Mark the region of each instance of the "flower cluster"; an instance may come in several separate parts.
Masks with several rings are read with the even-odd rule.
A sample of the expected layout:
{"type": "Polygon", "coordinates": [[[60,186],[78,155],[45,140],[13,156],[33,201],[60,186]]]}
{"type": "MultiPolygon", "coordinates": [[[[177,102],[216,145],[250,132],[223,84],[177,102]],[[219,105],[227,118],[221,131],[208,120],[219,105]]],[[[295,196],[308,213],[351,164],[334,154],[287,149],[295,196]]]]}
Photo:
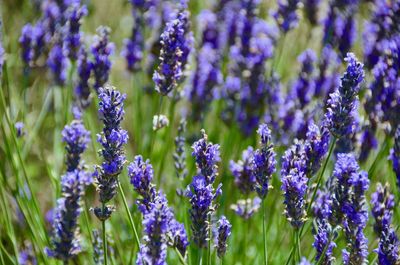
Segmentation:
{"type": "Polygon", "coordinates": [[[247,195],[253,191],[255,186],[256,181],[254,173],[253,163],[254,151],[253,147],[249,146],[246,150],[243,151],[242,156],[242,160],[235,162],[231,160],[229,166],[230,170],[234,177],[236,186],[239,188],[240,192],[247,195]]]}
{"type": "Polygon", "coordinates": [[[68,63],[67,55],[62,42],[59,42],[54,45],[51,50],[49,54],[49,57],[47,61],[47,64],[52,74],[53,79],[55,84],[59,86],[64,86],[66,79],[68,63]]]}
{"type": "Polygon", "coordinates": [[[151,203],[155,201],[157,191],[152,183],[154,173],[153,168],[149,160],[144,161],[141,155],[139,155],[134,158],[134,162],[130,163],[128,167],[128,174],[131,180],[131,184],[133,185],[135,190],[142,198],[138,202],[139,208],[143,214],[151,209],[151,203]]]}
{"type": "Polygon", "coordinates": [[[230,223],[225,216],[221,216],[221,218],[219,219],[217,224],[218,226],[217,230],[216,243],[217,254],[219,258],[221,258],[225,255],[227,248],[227,240],[231,233],[231,227],[232,227],[230,223]]]}
{"type": "Polygon", "coordinates": [[[66,46],[67,53],[69,58],[73,61],[77,60],[79,49],[80,51],[81,43],[82,33],[80,32],[81,20],[88,13],[87,9],[85,5],[81,6],[78,4],[73,4],[67,11],[66,13],[68,21],[67,22],[67,28],[64,41],[66,46]]]}
{"type": "Polygon", "coordinates": [[[81,120],[74,120],[70,125],[66,125],[62,133],[62,141],[66,143],[66,159],[67,171],[73,171],[76,169],[80,168],[81,154],[85,151],[90,140],[90,134],[85,128],[81,120]]]}
{"type": "MultiPolygon", "coordinates": [[[[98,111],[100,119],[104,124],[104,126],[101,134],[98,134],[98,141],[102,146],[101,154],[104,160],[101,166],[97,166],[94,175],[100,197],[100,201],[104,204],[111,200],[115,196],[118,183],[118,176],[122,170],[125,162],[125,156],[123,148],[123,145],[127,143],[128,135],[126,131],[121,128],[120,124],[124,115],[124,108],[123,103],[127,95],[122,94],[113,87],[109,86],[105,86],[104,88],[99,89],[99,109],[98,111]]],[[[105,218],[106,216],[101,217],[105,218]]]]}
{"type": "Polygon", "coordinates": [[[266,124],[261,124],[258,129],[257,132],[261,139],[261,148],[254,151],[253,164],[253,172],[256,182],[255,189],[261,199],[265,199],[271,186],[270,181],[271,183],[272,175],[276,170],[276,155],[273,149],[273,145],[271,142],[271,132],[266,124]]]}
{"type": "Polygon", "coordinates": [[[312,122],[308,128],[306,136],[305,147],[305,154],[307,158],[307,175],[312,176],[317,172],[321,165],[322,160],[327,152],[329,147],[329,143],[330,137],[329,131],[324,125],[320,128],[312,122]]]}
{"type": "Polygon", "coordinates": [[[112,64],[109,57],[112,53],[114,49],[114,44],[109,42],[110,29],[107,27],[99,27],[97,30],[98,36],[96,36],[95,40],[91,47],[91,50],[94,60],[92,63],[93,67],[93,71],[95,80],[94,87],[97,93],[100,93],[100,88],[104,86],[108,80],[110,71],[112,64]]]}
{"type": "Polygon", "coordinates": [[[76,169],[76,170],[68,172],[61,178],[62,190],[62,197],[57,202],[57,210],[56,208],[53,224],[53,228],[52,245],[51,249],[47,249],[47,254],[51,257],[66,261],[77,255],[82,250],[79,241],[79,235],[78,218],[81,212],[81,199],[84,194],[85,188],[91,181],[91,179],[89,175],[83,171],[76,169]]]}
{"type": "Polygon", "coordinates": [[[182,78],[184,69],[192,46],[192,41],[189,29],[190,28],[189,21],[189,12],[181,8],[176,18],[168,22],[164,31],[161,35],[161,41],[160,64],[154,73],[153,80],[156,85],[156,91],[165,96],[169,94],[178,84],[182,78]]]}
{"type": "Polygon", "coordinates": [[[89,105],[91,101],[90,94],[90,90],[89,79],[91,75],[92,69],[93,71],[93,66],[92,61],[88,60],[88,56],[86,51],[84,47],[81,47],[81,48],[78,55],[77,65],[78,81],[74,91],[77,99],[81,108],[87,108],[89,105]]]}
{"type": "Polygon", "coordinates": [[[363,80],[364,77],[363,64],[358,61],[353,53],[348,53],[346,59],[348,64],[347,69],[341,79],[341,83],[338,89],[334,93],[330,94],[330,98],[328,101],[328,105],[327,112],[325,116],[329,130],[335,137],[340,138],[346,135],[353,133],[355,129],[356,111],[358,104],[358,93],[360,88],[360,84],[363,80]]]}
{"type": "Polygon", "coordinates": [[[246,220],[252,217],[259,209],[261,205],[261,200],[258,196],[253,199],[249,198],[245,200],[239,200],[234,204],[233,204],[229,207],[239,216],[246,220]]]}
{"type": "Polygon", "coordinates": [[[298,6],[299,8],[300,1],[296,0],[279,0],[278,3],[278,10],[275,11],[273,15],[280,29],[283,33],[285,33],[294,28],[297,26],[299,18],[297,12],[298,6]]]}

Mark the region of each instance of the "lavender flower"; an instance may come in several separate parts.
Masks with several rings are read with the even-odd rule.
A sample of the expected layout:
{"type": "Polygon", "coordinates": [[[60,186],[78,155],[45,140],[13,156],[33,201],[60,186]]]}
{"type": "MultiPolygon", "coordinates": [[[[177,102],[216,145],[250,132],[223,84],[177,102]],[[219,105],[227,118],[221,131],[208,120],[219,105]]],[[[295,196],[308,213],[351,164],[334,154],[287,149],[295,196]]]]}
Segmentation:
{"type": "Polygon", "coordinates": [[[318,64],[319,73],[316,79],[315,84],[315,91],[314,96],[323,98],[325,100],[326,96],[333,92],[339,84],[338,85],[339,77],[337,71],[337,69],[339,66],[340,59],[334,50],[330,45],[326,45],[322,50],[318,64]]]}
{"type": "Polygon", "coordinates": [[[273,14],[273,16],[279,26],[280,30],[284,33],[285,33],[294,28],[297,27],[298,21],[299,20],[298,16],[297,11],[300,1],[296,0],[279,0],[278,3],[278,10],[276,10],[273,14]]]}
{"type": "Polygon", "coordinates": [[[61,21],[60,23],[61,18],[63,15],[58,4],[54,1],[48,0],[44,2],[42,6],[43,20],[44,31],[46,32],[45,40],[46,38],[46,43],[50,43],[52,39],[56,32],[60,27],[61,21]]]}
{"type": "Polygon", "coordinates": [[[348,63],[347,69],[341,79],[341,83],[339,87],[335,92],[331,94],[328,103],[327,113],[324,115],[327,121],[327,125],[330,131],[335,137],[339,138],[352,133],[355,131],[355,122],[356,110],[358,103],[358,93],[360,88],[360,84],[363,80],[364,77],[363,64],[357,61],[356,57],[352,53],[348,53],[345,59],[348,63]]]}
{"type": "Polygon", "coordinates": [[[176,18],[168,22],[164,31],[161,35],[161,42],[160,63],[156,71],[154,72],[153,79],[156,85],[156,91],[165,96],[169,94],[174,89],[175,89],[182,78],[184,69],[191,47],[191,40],[189,30],[189,13],[184,10],[180,10],[176,18]]]}
{"type": "Polygon", "coordinates": [[[261,205],[262,200],[258,197],[255,197],[253,200],[249,198],[245,200],[239,200],[235,203],[237,204],[232,204],[230,207],[236,214],[246,220],[247,220],[253,216],[259,209],[261,205]]]}
{"type": "Polygon", "coordinates": [[[19,138],[23,136],[25,134],[24,129],[24,123],[22,122],[16,122],[15,125],[16,132],[16,136],[19,138]]]}
{"type": "Polygon", "coordinates": [[[235,184],[243,194],[247,194],[251,193],[254,189],[256,182],[255,176],[253,170],[254,170],[253,165],[253,160],[254,152],[253,147],[249,146],[247,149],[242,152],[242,160],[237,161],[239,162],[230,161],[229,168],[235,179],[235,184]]]}
{"type": "Polygon", "coordinates": [[[132,14],[134,21],[134,25],[132,29],[131,37],[124,40],[124,49],[121,54],[121,55],[125,57],[127,64],[127,69],[132,72],[138,71],[140,68],[140,64],[143,58],[144,40],[143,34],[144,28],[144,23],[145,23],[144,19],[145,3],[135,3],[135,1],[131,1],[132,7],[132,14]]]}
{"type": "Polygon", "coordinates": [[[216,241],[216,245],[217,253],[218,257],[221,258],[225,255],[227,248],[227,240],[231,233],[231,227],[232,227],[230,223],[226,218],[225,216],[221,216],[221,217],[218,221],[217,225],[218,225],[216,241]]]}
{"type": "Polygon", "coordinates": [[[37,260],[31,244],[28,244],[24,249],[19,252],[18,261],[19,264],[22,265],[38,265],[37,260]]]}
{"type": "Polygon", "coordinates": [[[220,57],[217,50],[216,50],[207,42],[200,50],[196,57],[197,66],[190,79],[190,84],[186,88],[186,92],[188,99],[192,105],[192,116],[196,121],[203,120],[208,109],[216,94],[216,89],[222,82],[222,74],[220,70],[220,57]]]}
{"type": "Polygon", "coordinates": [[[47,250],[48,256],[56,258],[65,261],[69,260],[78,254],[81,250],[79,239],[79,235],[78,218],[81,212],[80,202],[85,190],[85,186],[91,182],[89,175],[83,171],[75,170],[74,171],[68,172],[61,178],[62,188],[62,198],[59,199],[57,203],[57,208],[53,225],[52,248],[47,250]]]}
{"type": "Polygon", "coordinates": [[[202,28],[200,29],[201,35],[201,47],[203,47],[207,45],[210,45],[212,49],[218,50],[220,45],[219,43],[220,41],[218,34],[219,36],[219,28],[217,14],[209,10],[202,10],[200,14],[198,16],[198,21],[202,28]]]}
{"type": "Polygon", "coordinates": [[[112,64],[109,58],[112,53],[113,53],[114,47],[113,43],[110,43],[109,40],[110,29],[107,27],[99,27],[97,30],[98,36],[96,36],[95,41],[91,47],[91,51],[93,55],[94,59],[93,64],[92,62],[93,67],[93,71],[95,80],[94,87],[97,93],[100,93],[99,88],[104,86],[104,85],[108,80],[110,71],[112,64]]]}
{"type": "Polygon", "coordinates": [[[325,265],[329,265],[334,263],[333,248],[337,246],[333,241],[333,237],[334,233],[327,219],[317,219],[316,225],[316,229],[313,230],[314,236],[314,240],[313,247],[317,250],[316,261],[317,263],[325,265]],[[319,260],[322,259],[322,261],[319,260]]]}
{"type": "Polygon", "coordinates": [[[186,130],[186,121],[183,117],[180,122],[179,124],[177,136],[175,138],[175,151],[173,155],[174,163],[177,178],[181,180],[185,179],[187,175],[186,161],[185,146],[185,139],[184,134],[186,130]]]}
{"type": "Polygon", "coordinates": [[[395,205],[394,196],[390,193],[388,183],[384,187],[380,182],[377,185],[376,191],[372,194],[371,199],[372,211],[372,215],[375,219],[374,230],[379,236],[385,229],[390,226],[392,221],[393,209],[395,205]]]}
{"type": "Polygon", "coordinates": [[[156,131],[168,126],[169,125],[169,121],[167,117],[166,116],[161,114],[162,115],[154,115],[153,118],[153,130],[156,131]]]}
{"type": "Polygon", "coordinates": [[[285,215],[295,229],[299,229],[303,224],[306,219],[307,214],[305,209],[306,203],[305,198],[308,188],[307,184],[308,180],[306,176],[304,144],[301,142],[294,142],[296,143],[287,150],[282,158],[281,178],[282,184],[281,189],[284,193],[285,215]]]}
{"type": "Polygon", "coordinates": [[[215,210],[215,206],[212,202],[216,200],[217,196],[221,194],[221,184],[215,191],[211,184],[208,184],[206,178],[202,175],[198,175],[193,178],[192,183],[188,186],[186,191],[186,195],[189,199],[192,208],[189,210],[190,218],[192,222],[191,228],[192,232],[192,237],[193,241],[198,247],[203,248],[207,248],[209,237],[209,232],[210,226],[208,221],[210,217],[215,210]]]}
{"type": "Polygon", "coordinates": [[[308,49],[301,54],[298,58],[298,61],[301,65],[301,70],[297,79],[292,86],[291,91],[289,95],[290,99],[298,101],[299,107],[302,109],[309,104],[315,92],[314,65],[317,59],[316,55],[314,51],[310,49],[308,49]]]}
{"type": "Polygon", "coordinates": [[[213,184],[218,174],[218,168],[217,163],[221,160],[220,155],[220,146],[217,144],[213,144],[208,142],[208,137],[204,130],[201,130],[202,138],[195,142],[192,146],[193,151],[191,156],[195,157],[196,165],[199,174],[205,177],[207,184],[213,184]]]}
{"type": "Polygon", "coordinates": [[[329,218],[332,214],[332,200],[331,196],[329,192],[325,190],[317,190],[316,197],[316,198],[313,205],[312,204],[312,209],[315,217],[318,219],[325,219],[329,218]]]}
{"type": "Polygon", "coordinates": [[[400,189],[400,125],[398,128],[397,126],[396,132],[394,138],[394,147],[391,149],[389,158],[392,162],[393,167],[393,171],[395,172],[397,179],[397,184],[400,189]]]}
{"type": "Polygon", "coordinates": [[[68,63],[68,58],[67,60],[66,52],[62,44],[63,43],[56,43],[52,48],[49,54],[49,57],[47,61],[47,64],[51,72],[53,79],[54,83],[59,86],[64,86],[66,79],[68,63]]]}
{"type": "Polygon", "coordinates": [[[352,191],[348,201],[343,206],[342,210],[345,215],[343,226],[347,243],[347,248],[343,252],[343,260],[344,264],[363,264],[366,262],[366,258],[368,254],[368,241],[363,232],[367,222],[368,216],[365,199],[365,191],[367,191],[369,187],[369,183],[368,174],[363,171],[359,173],[352,174],[348,182],[352,191]]]}
{"type": "Polygon", "coordinates": [[[75,88],[75,94],[79,103],[82,108],[87,108],[91,102],[90,93],[89,79],[92,71],[93,69],[93,63],[88,60],[87,53],[84,47],[81,47],[78,57],[77,65],[78,78],[78,82],[75,88]]]}
{"type": "Polygon", "coordinates": [[[329,181],[330,185],[332,204],[332,214],[330,217],[330,222],[333,226],[341,224],[344,218],[344,214],[343,210],[344,206],[350,199],[350,178],[354,175],[358,173],[359,167],[355,158],[353,154],[338,154],[336,163],[334,167],[333,175],[329,181]]]}
{"type": "Polygon", "coordinates": [[[379,264],[385,265],[394,264],[399,261],[399,251],[400,243],[398,238],[394,229],[391,228],[387,230],[383,232],[382,232],[378,248],[378,256],[379,264]]]}
{"type": "Polygon", "coordinates": [[[330,135],[328,129],[324,125],[320,128],[312,122],[308,127],[308,130],[306,136],[307,138],[305,142],[305,152],[307,159],[307,174],[312,177],[319,169],[321,165],[322,161],[328,150],[329,146],[330,135]]]}
{"type": "Polygon", "coordinates": [[[141,244],[137,259],[136,264],[140,265],[149,264],[160,264],[158,265],[166,264],[168,236],[169,226],[170,222],[173,217],[172,211],[168,207],[166,199],[164,195],[160,193],[157,197],[157,200],[151,203],[150,210],[144,214],[143,223],[144,230],[143,243],[141,244]]]}
{"type": "Polygon", "coordinates": [[[128,167],[128,174],[131,180],[131,184],[133,185],[135,190],[142,198],[137,201],[139,208],[143,214],[150,210],[151,203],[155,201],[156,194],[156,190],[153,184],[151,183],[153,179],[153,168],[149,160],[144,161],[141,155],[137,155],[139,156],[135,156],[134,161],[128,167]]]}
{"type": "Polygon", "coordinates": [[[32,25],[28,23],[22,28],[21,35],[19,39],[19,41],[21,48],[21,57],[26,66],[29,66],[30,64],[33,59],[34,54],[33,49],[33,29],[32,25]]]}
{"type": "Polygon", "coordinates": [[[369,155],[372,150],[377,148],[378,144],[378,142],[374,134],[374,132],[371,126],[366,126],[361,136],[360,142],[361,142],[360,152],[359,159],[360,162],[365,162],[367,159],[369,155]]]}
{"type": "Polygon", "coordinates": [[[68,172],[74,171],[76,169],[81,168],[80,162],[82,153],[87,149],[87,145],[90,141],[90,134],[85,128],[81,120],[74,120],[70,125],[66,125],[62,133],[62,141],[66,143],[65,150],[66,148],[66,163],[68,172]]]}
{"type": "Polygon", "coordinates": [[[297,265],[311,265],[311,263],[304,257],[302,257],[300,263],[297,265]]]}
{"type": "Polygon", "coordinates": [[[65,43],[68,56],[70,60],[75,61],[78,57],[78,53],[80,49],[81,43],[82,34],[80,31],[81,23],[81,19],[88,14],[87,9],[85,5],[81,6],[78,4],[74,4],[67,10],[66,15],[68,20],[67,23],[67,27],[65,39],[65,43]]]}
{"type": "Polygon", "coordinates": [[[184,226],[183,224],[178,222],[174,219],[170,222],[170,230],[169,232],[171,235],[170,243],[169,243],[172,247],[177,248],[181,255],[184,257],[186,253],[187,248],[189,244],[186,231],[184,226]]]}
{"type": "MultiPolygon", "coordinates": [[[[104,126],[101,134],[98,134],[98,142],[100,142],[103,148],[101,151],[104,161],[101,166],[97,166],[94,175],[100,196],[100,202],[104,204],[111,200],[115,196],[118,183],[118,176],[122,170],[125,159],[123,145],[127,143],[128,135],[126,131],[121,128],[120,124],[124,115],[123,103],[127,95],[122,94],[113,87],[109,86],[106,86],[99,90],[99,97],[100,101],[99,106],[99,118],[103,121],[104,126]]],[[[103,216],[100,218],[106,218],[110,216],[105,216],[103,210],[103,216]]],[[[98,207],[96,211],[100,211],[98,207]]]]}
{"type": "Polygon", "coordinates": [[[271,187],[270,182],[272,178],[272,174],[276,171],[275,164],[276,166],[276,155],[273,149],[273,145],[271,142],[271,132],[266,124],[261,124],[257,131],[261,139],[260,143],[262,147],[254,152],[253,163],[253,173],[255,177],[256,182],[255,189],[261,199],[265,199],[268,193],[268,191],[271,187]]]}

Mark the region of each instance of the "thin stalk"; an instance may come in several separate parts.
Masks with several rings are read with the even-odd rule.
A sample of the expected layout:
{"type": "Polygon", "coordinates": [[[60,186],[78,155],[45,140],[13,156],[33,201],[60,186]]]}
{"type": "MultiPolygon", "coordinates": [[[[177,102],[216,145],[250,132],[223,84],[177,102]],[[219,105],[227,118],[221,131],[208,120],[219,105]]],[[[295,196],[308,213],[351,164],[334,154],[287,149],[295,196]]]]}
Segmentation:
{"type": "MultiPolygon", "coordinates": [[[[107,265],[108,263],[107,256],[107,243],[105,225],[105,220],[102,220],[102,234],[103,244],[103,248],[104,264],[107,265]]],[[[102,210],[104,213],[105,209],[105,205],[106,204],[102,203],[102,210]]]]}
{"type": "Polygon", "coordinates": [[[212,231],[211,222],[211,215],[209,215],[208,218],[208,224],[209,226],[208,231],[209,229],[208,234],[209,234],[208,237],[209,237],[208,244],[208,265],[211,265],[211,244],[212,238],[210,237],[212,237],[211,233],[212,235],[211,229],[212,231]]]}
{"type": "Polygon", "coordinates": [[[262,212],[263,220],[263,235],[264,253],[264,264],[267,265],[268,263],[268,252],[267,248],[266,233],[266,216],[265,211],[265,199],[263,199],[262,202],[262,208],[263,214],[262,212]]]}
{"type": "Polygon", "coordinates": [[[127,213],[129,221],[132,231],[133,231],[136,243],[137,243],[138,249],[140,248],[140,239],[139,239],[137,231],[136,226],[133,219],[128,206],[124,192],[122,187],[119,182],[118,187],[123,201],[124,207],[127,213]]]}
{"type": "Polygon", "coordinates": [[[181,264],[183,265],[187,265],[187,264],[184,258],[180,252],[175,246],[174,249],[179,259],[181,264]]]}
{"type": "Polygon", "coordinates": [[[298,230],[296,233],[297,237],[297,241],[298,255],[298,260],[300,260],[302,255],[301,254],[301,243],[300,234],[298,230]]]}

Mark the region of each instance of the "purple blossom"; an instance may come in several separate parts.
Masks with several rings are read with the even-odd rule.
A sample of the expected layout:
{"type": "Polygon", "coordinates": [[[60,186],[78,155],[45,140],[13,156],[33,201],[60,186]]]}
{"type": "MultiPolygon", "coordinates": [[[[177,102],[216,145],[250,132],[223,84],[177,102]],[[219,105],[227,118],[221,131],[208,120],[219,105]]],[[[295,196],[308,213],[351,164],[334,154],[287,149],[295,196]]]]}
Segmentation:
{"type": "Polygon", "coordinates": [[[337,69],[339,66],[340,59],[336,53],[330,45],[326,45],[322,50],[319,61],[318,65],[319,71],[318,77],[316,78],[315,85],[315,91],[314,95],[317,97],[326,98],[326,96],[333,92],[339,84],[340,77],[338,76],[337,69]]]}
{"type": "Polygon", "coordinates": [[[135,190],[141,197],[141,199],[137,201],[140,210],[144,214],[150,209],[151,203],[155,201],[156,193],[157,193],[153,183],[151,183],[153,179],[154,174],[152,165],[151,165],[149,160],[144,161],[142,157],[139,155],[134,157],[134,162],[130,163],[128,167],[128,174],[131,180],[131,184],[133,185],[135,190]]]}
{"type": "Polygon", "coordinates": [[[49,54],[49,57],[47,61],[47,64],[50,69],[53,79],[54,83],[59,86],[64,86],[65,84],[67,72],[67,68],[69,63],[67,58],[66,56],[66,52],[62,44],[63,43],[56,43],[52,48],[49,54]]]}
{"type": "Polygon", "coordinates": [[[344,264],[363,264],[366,260],[368,253],[368,240],[364,235],[363,231],[366,226],[368,217],[368,212],[366,208],[365,193],[369,187],[369,183],[368,174],[362,170],[361,172],[352,174],[348,181],[351,191],[348,201],[343,204],[342,211],[344,212],[345,218],[343,222],[343,226],[347,243],[346,250],[343,250],[343,260],[344,264]]]}
{"type": "Polygon", "coordinates": [[[156,71],[154,72],[153,79],[156,85],[156,90],[162,95],[168,95],[171,91],[177,87],[183,76],[183,72],[191,49],[192,41],[189,29],[189,13],[185,10],[180,10],[176,18],[168,22],[164,31],[161,35],[161,42],[160,63],[156,71]]]}
{"type": "Polygon", "coordinates": [[[227,242],[228,238],[231,234],[231,228],[232,226],[228,220],[225,216],[221,216],[217,223],[217,229],[216,244],[217,254],[219,258],[221,258],[225,255],[227,248],[227,242]]]}
{"type": "Polygon", "coordinates": [[[78,53],[80,49],[81,43],[82,34],[80,31],[81,23],[81,19],[88,14],[87,9],[85,5],[81,6],[78,4],[74,4],[76,5],[71,5],[68,9],[66,13],[67,19],[67,27],[65,35],[65,43],[68,56],[73,62],[78,58],[78,53]]]}
{"type": "Polygon", "coordinates": [[[304,9],[305,15],[311,25],[314,26],[319,22],[318,15],[319,8],[321,3],[321,0],[302,0],[304,7],[304,9]]]}
{"type": "Polygon", "coordinates": [[[21,56],[23,61],[26,65],[30,65],[34,55],[33,48],[33,29],[32,25],[28,23],[22,28],[21,35],[19,39],[19,41],[21,48],[21,56]]]}
{"type": "Polygon", "coordinates": [[[307,159],[307,172],[311,177],[318,171],[321,165],[322,161],[328,150],[330,137],[329,131],[324,125],[320,128],[312,122],[308,127],[308,130],[306,136],[307,138],[305,142],[305,152],[307,159]]]}
{"type": "Polygon", "coordinates": [[[316,224],[316,228],[313,229],[314,237],[314,241],[313,246],[317,252],[316,258],[316,262],[322,264],[329,265],[334,263],[333,250],[337,245],[333,242],[333,233],[332,228],[327,219],[317,219],[316,224]],[[321,263],[320,263],[320,259],[322,259],[321,263]],[[325,255],[322,257],[323,253],[325,255]]]}
{"type": "Polygon", "coordinates": [[[78,120],[73,120],[70,125],[65,126],[62,132],[62,141],[67,144],[65,145],[66,153],[66,163],[68,172],[74,171],[76,169],[81,168],[80,161],[81,163],[81,157],[82,153],[86,150],[87,146],[90,141],[90,134],[85,128],[82,121],[78,120]]]}
{"type": "Polygon", "coordinates": [[[171,221],[170,226],[170,232],[171,236],[170,243],[169,243],[172,247],[176,247],[184,258],[189,243],[184,225],[183,224],[178,222],[175,219],[171,221]]]}
{"type": "Polygon", "coordinates": [[[327,122],[327,126],[332,134],[337,138],[341,138],[354,132],[355,128],[358,102],[358,97],[357,95],[360,89],[360,85],[364,78],[363,63],[358,62],[354,54],[348,53],[345,60],[348,64],[347,69],[341,79],[341,83],[338,89],[334,93],[330,94],[330,98],[328,101],[327,112],[325,116],[327,122]]]}
{"type": "Polygon", "coordinates": [[[399,257],[399,251],[400,243],[398,238],[394,229],[390,228],[384,231],[383,231],[381,235],[380,234],[380,239],[377,251],[378,252],[378,256],[379,264],[385,265],[396,264],[397,261],[398,263],[399,257]]]}
{"type": "Polygon", "coordinates": [[[374,134],[374,133],[373,129],[369,126],[367,126],[364,130],[362,134],[360,139],[361,145],[359,159],[360,162],[365,162],[367,159],[369,155],[372,150],[377,148],[378,144],[378,142],[374,134]]]}
{"type": "Polygon", "coordinates": [[[376,190],[371,196],[372,216],[374,217],[375,221],[374,227],[374,231],[379,235],[391,225],[393,213],[393,209],[395,205],[394,196],[390,193],[388,183],[384,186],[378,182],[376,190]]]}
{"type": "Polygon", "coordinates": [[[218,173],[218,168],[217,163],[221,160],[220,155],[220,146],[217,144],[213,144],[208,142],[208,137],[204,130],[201,130],[202,138],[195,142],[192,146],[193,151],[191,155],[195,158],[197,170],[199,174],[205,177],[207,184],[213,184],[218,173]]]}
{"type": "Polygon", "coordinates": [[[220,57],[217,50],[208,43],[206,43],[201,48],[196,58],[197,65],[190,78],[190,82],[185,89],[186,94],[192,106],[192,115],[195,120],[203,120],[206,113],[215,97],[217,88],[222,82],[222,74],[220,68],[220,57]]]}
{"type": "Polygon", "coordinates": [[[324,190],[317,190],[316,197],[316,198],[313,205],[312,204],[312,208],[314,215],[317,219],[328,219],[332,214],[332,200],[331,195],[328,191],[324,190]]]}
{"type": "Polygon", "coordinates": [[[24,129],[24,123],[22,122],[16,122],[15,125],[16,135],[18,138],[23,136],[25,134],[24,129]]]}
{"type": "Polygon", "coordinates": [[[333,175],[329,181],[331,193],[332,207],[332,214],[329,219],[332,225],[338,225],[342,223],[344,217],[344,213],[343,209],[345,204],[349,202],[351,194],[350,193],[350,178],[354,175],[359,171],[359,167],[355,158],[353,154],[338,154],[336,163],[334,167],[333,175]]]}
{"type": "Polygon", "coordinates": [[[243,194],[247,194],[251,193],[254,189],[256,182],[254,171],[253,160],[254,152],[253,147],[249,146],[247,149],[242,152],[242,159],[236,162],[232,160],[230,161],[229,168],[235,179],[235,184],[243,194]]]}
{"type": "Polygon", "coordinates": [[[63,14],[62,13],[58,4],[54,1],[50,0],[47,0],[43,2],[42,6],[43,20],[43,24],[44,30],[46,33],[45,40],[46,38],[46,43],[50,43],[53,37],[58,29],[60,25],[60,21],[63,14]]]}
{"type": "Polygon", "coordinates": [[[93,65],[92,63],[88,58],[87,53],[84,47],[82,46],[78,55],[77,68],[78,78],[78,82],[75,88],[75,94],[79,103],[80,107],[85,108],[87,108],[91,102],[90,93],[89,79],[91,75],[93,69],[93,65]]]}
{"type": "Polygon", "coordinates": [[[81,250],[78,222],[78,218],[82,210],[80,204],[81,199],[84,194],[85,188],[90,182],[90,177],[85,171],[76,170],[68,172],[61,178],[62,192],[62,197],[57,202],[57,207],[53,224],[52,247],[46,250],[48,256],[56,258],[65,261],[69,260],[78,254],[81,250]]]}
{"type": "Polygon", "coordinates": [[[273,16],[279,26],[280,30],[284,33],[285,33],[294,28],[297,27],[299,18],[297,12],[298,6],[299,8],[300,1],[296,0],[279,0],[278,3],[278,8],[273,14],[273,16]]]}
{"type": "Polygon", "coordinates": [[[94,86],[95,90],[99,93],[99,88],[104,86],[108,80],[110,71],[112,64],[109,58],[113,52],[114,48],[114,44],[109,42],[110,29],[106,27],[99,27],[97,30],[98,36],[96,36],[95,40],[91,47],[91,50],[94,60],[92,63],[93,67],[93,71],[95,80],[94,86]]]}
{"type": "Polygon", "coordinates": [[[31,244],[29,244],[29,245],[19,252],[18,261],[19,264],[22,265],[38,265],[37,260],[31,244]]]}
{"type": "Polygon", "coordinates": [[[295,141],[297,142],[287,150],[282,158],[281,177],[282,184],[281,189],[284,193],[285,214],[288,220],[295,229],[299,229],[303,224],[306,219],[307,214],[305,209],[306,203],[305,198],[308,188],[308,180],[306,174],[305,160],[304,143],[295,141]]]}
{"type": "MultiPolygon", "coordinates": [[[[99,89],[99,109],[98,111],[100,120],[104,123],[102,133],[97,135],[98,141],[102,146],[101,154],[104,160],[101,166],[97,166],[94,175],[100,196],[100,201],[104,204],[111,200],[115,196],[118,183],[118,176],[122,170],[125,162],[125,156],[123,148],[123,145],[127,143],[128,135],[126,131],[121,128],[120,124],[124,115],[123,103],[127,95],[122,94],[113,87],[109,86],[105,86],[104,88],[99,89]]],[[[102,211],[103,217],[106,217],[104,212],[102,211]]],[[[100,211],[98,207],[96,211],[100,211]]]]}
{"type": "Polygon", "coordinates": [[[207,248],[209,237],[209,231],[210,227],[208,221],[210,217],[215,210],[215,206],[213,202],[216,200],[217,196],[221,194],[221,184],[215,191],[211,184],[208,184],[206,178],[202,175],[198,175],[193,178],[192,183],[188,186],[186,191],[186,195],[189,199],[191,205],[191,209],[189,210],[190,218],[192,222],[191,226],[193,242],[200,248],[207,248]]]}
{"type": "Polygon", "coordinates": [[[271,186],[270,181],[271,183],[272,175],[276,170],[276,155],[273,149],[273,145],[271,142],[271,132],[266,124],[261,124],[257,131],[261,139],[261,148],[254,151],[252,164],[253,172],[256,181],[255,185],[255,189],[261,199],[265,199],[271,186]]]}
{"type": "Polygon", "coordinates": [[[259,209],[261,205],[262,200],[258,197],[256,197],[252,200],[253,199],[239,200],[235,203],[237,204],[232,204],[230,207],[236,214],[246,220],[247,220],[253,216],[259,209]]]}
{"type": "Polygon", "coordinates": [[[202,47],[208,45],[213,49],[219,50],[220,46],[219,31],[218,19],[217,14],[216,14],[209,10],[203,10],[198,16],[199,25],[201,25],[201,30],[200,28],[201,36],[201,45],[202,47]]]}
{"type": "Polygon", "coordinates": [[[164,195],[160,193],[156,201],[152,202],[149,211],[145,212],[143,220],[144,234],[138,255],[136,265],[153,264],[161,265],[166,264],[168,237],[169,226],[173,215],[170,209],[167,204],[167,201],[164,195]]]}

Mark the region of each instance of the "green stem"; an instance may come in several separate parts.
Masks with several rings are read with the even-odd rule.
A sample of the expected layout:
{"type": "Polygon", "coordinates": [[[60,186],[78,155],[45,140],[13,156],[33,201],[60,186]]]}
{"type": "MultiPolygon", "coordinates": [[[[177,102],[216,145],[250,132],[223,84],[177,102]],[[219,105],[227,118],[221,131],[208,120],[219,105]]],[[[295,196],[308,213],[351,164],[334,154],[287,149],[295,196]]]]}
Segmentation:
{"type": "Polygon", "coordinates": [[[181,264],[183,265],[187,265],[187,264],[184,258],[180,252],[175,246],[174,249],[176,253],[177,254],[181,264]]]}
{"type": "Polygon", "coordinates": [[[132,231],[133,231],[136,243],[137,243],[138,249],[140,248],[140,240],[137,231],[136,226],[133,219],[128,206],[124,192],[122,187],[119,182],[118,187],[123,201],[124,207],[127,213],[129,221],[132,231]]]}
{"type": "MultiPolygon", "coordinates": [[[[107,265],[108,263],[107,256],[107,244],[106,233],[105,220],[102,220],[102,232],[103,246],[103,250],[104,264],[107,265]]],[[[105,211],[105,205],[106,204],[102,203],[102,208],[103,214],[105,211]]]]}
{"type": "Polygon", "coordinates": [[[208,235],[209,233],[208,238],[209,236],[208,245],[208,265],[211,265],[211,242],[212,234],[211,229],[212,231],[211,222],[211,215],[209,215],[208,218],[208,235]]]}
{"type": "Polygon", "coordinates": [[[266,238],[266,229],[265,225],[266,225],[265,203],[265,199],[263,199],[262,204],[262,208],[263,214],[262,212],[263,220],[263,234],[264,252],[264,264],[267,265],[268,263],[268,254],[266,238]]]}

